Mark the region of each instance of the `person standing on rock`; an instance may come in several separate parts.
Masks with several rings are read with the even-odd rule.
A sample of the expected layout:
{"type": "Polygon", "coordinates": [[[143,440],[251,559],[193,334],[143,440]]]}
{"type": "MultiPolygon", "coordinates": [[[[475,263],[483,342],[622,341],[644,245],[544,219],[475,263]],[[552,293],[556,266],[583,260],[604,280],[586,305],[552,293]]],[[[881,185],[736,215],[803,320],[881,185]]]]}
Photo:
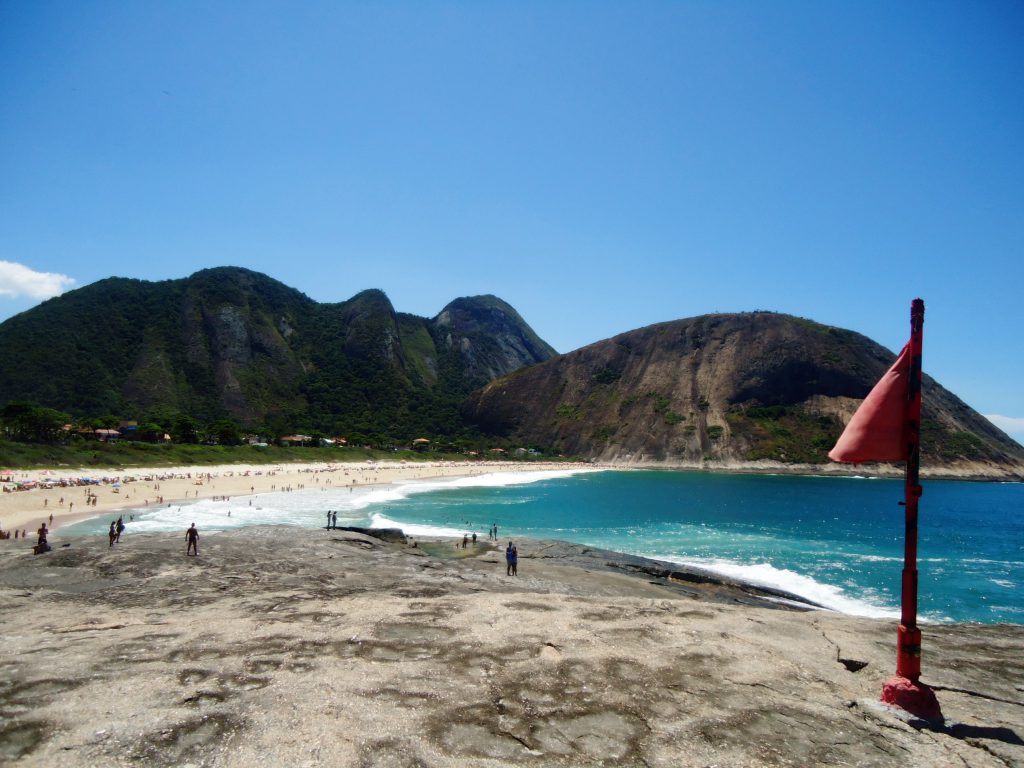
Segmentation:
{"type": "Polygon", "coordinates": [[[191,552],[197,556],[198,554],[198,541],[199,535],[195,523],[193,522],[190,528],[186,532],[187,547],[186,554],[187,555],[191,552]]]}
{"type": "Polygon", "coordinates": [[[116,535],[115,542],[119,544],[121,535],[126,527],[122,516],[119,516],[116,522],[116,535]]]}
{"type": "Polygon", "coordinates": [[[508,576],[515,575],[516,556],[516,549],[512,541],[509,541],[505,553],[507,567],[506,571],[508,576]]]}
{"type": "Polygon", "coordinates": [[[328,510],[326,514],[327,514],[327,529],[331,529],[332,514],[330,510],[328,510]]]}
{"type": "Polygon", "coordinates": [[[332,527],[333,529],[337,529],[337,514],[336,512],[332,512],[332,527]]]}
{"type": "Polygon", "coordinates": [[[116,521],[112,521],[110,525],[109,532],[109,546],[112,547],[115,542],[117,536],[116,529],[116,521]]]}

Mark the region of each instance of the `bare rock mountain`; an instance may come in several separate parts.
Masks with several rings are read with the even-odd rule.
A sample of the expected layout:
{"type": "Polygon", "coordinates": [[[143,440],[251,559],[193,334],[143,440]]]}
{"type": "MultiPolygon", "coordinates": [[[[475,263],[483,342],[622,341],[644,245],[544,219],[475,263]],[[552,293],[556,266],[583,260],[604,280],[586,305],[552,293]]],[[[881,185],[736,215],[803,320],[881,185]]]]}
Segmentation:
{"type": "MultiPolygon", "coordinates": [[[[463,414],[489,433],[602,460],[635,462],[730,463],[767,460],[785,463],[821,463],[863,397],[893,362],[895,354],[860,334],[781,314],[757,312],[709,315],[649,326],[602,341],[493,381],[466,400],[463,414]]],[[[961,467],[961,474],[1024,474],[1024,448],[928,376],[924,377],[923,454],[934,465],[961,467]]]]}

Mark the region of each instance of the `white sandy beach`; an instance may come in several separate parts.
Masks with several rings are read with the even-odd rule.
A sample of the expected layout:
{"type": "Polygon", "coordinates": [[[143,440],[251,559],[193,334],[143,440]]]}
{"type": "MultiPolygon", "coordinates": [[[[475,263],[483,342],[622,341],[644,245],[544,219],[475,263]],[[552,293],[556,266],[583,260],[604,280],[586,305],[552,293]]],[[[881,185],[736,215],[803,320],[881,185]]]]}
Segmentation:
{"type": "Polygon", "coordinates": [[[104,515],[114,511],[176,501],[221,497],[236,497],[281,490],[327,485],[337,487],[377,485],[432,478],[450,478],[498,472],[560,470],[590,465],[558,463],[485,462],[442,462],[315,463],[264,465],[234,465],[115,469],[76,468],[42,469],[7,472],[3,486],[11,491],[0,494],[0,531],[25,530],[31,538],[44,520],[52,531],[81,520],[104,515]],[[16,484],[33,484],[37,486],[27,490],[13,490],[16,484]],[[100,480],[98,484],[79,484],[82,478],[100,480]],[[86,503],[91,495],[96,503],[86,503]]]}

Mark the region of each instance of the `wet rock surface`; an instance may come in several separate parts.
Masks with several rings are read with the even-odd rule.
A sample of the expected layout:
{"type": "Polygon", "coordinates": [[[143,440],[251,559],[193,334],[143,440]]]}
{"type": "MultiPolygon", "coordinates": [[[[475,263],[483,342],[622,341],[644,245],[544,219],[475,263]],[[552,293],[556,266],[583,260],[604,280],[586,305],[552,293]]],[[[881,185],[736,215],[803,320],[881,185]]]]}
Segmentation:
{"type": "Polygon", "coordinates": [[[894,665],[895,624],[790,608],[779,596],[636,558],[561,543],[520,541],[519,578],[506,577],[503,554],[484,543],[463,550],[448,542],[417,542],[416,548],[361,532],[267,527],[203,536],[199,557],[186,557],[181,536],[133,535],[112,549],[99,539],[77,539],[38,558],[15,547],[0,548],[3,656],[0,660],[0,763],[30,766],[508,766],[599,766],[1024,765],[1024,626],[946,626],[925,628],[924,681],[936,688],[947,722],[941,727],[903,720],[875,702],[894,665]]]}

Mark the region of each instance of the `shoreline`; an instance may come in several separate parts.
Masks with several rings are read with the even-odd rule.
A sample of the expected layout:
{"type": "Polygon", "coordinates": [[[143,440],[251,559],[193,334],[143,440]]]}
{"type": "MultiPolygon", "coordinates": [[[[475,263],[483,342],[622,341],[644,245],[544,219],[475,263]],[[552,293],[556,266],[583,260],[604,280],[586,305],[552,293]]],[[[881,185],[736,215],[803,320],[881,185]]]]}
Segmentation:
{"type": "MultiPolygon", "coordinates": [[[[7,531],[18,525],[26,534],[25,544],[12,540],[5,544],[24,547],[36,541],[36,528],[54,512],[49,539],[53,547],[77,540],[83,531],[69,537],[61,534],[66,526],[92,519],[102,519],[105,525],[128,508],[138,513],[155,504],[170,506],[203,500],[243,499],[293,490],[343,489],[350,486],[366,490],[418,480],[447,480],[507,472],[649,471],[717,472],[700,467],[669,468],[655,465],[618,466],[583,463],[461,462],[435,462],[311,463],[276,465],[246,465],[230,464],[205,467],[197,473],[194,467],[136,468],[117,474],[103,476],[108,481],[99,485],[41,488],[0,496],[0,529],[7,531]],[[86,492],[94,495],[98,505],[79,511],[79,504],[70,510],[71,499],[83,499],[86,492]],[[115,489],[113,480],[120,480],[120,488],[115,489]],[[66,505],[58,504],[62,494],[66,505]]],[[[834,595],[828,582],[796,583],[777,574],[751,573],[731,567],[716,568],[680,559],[660,561],[661,565],[683,571],[698,569],[715,580],[726,581],[753,589],[783,591],[797,600],[844,615],[887,620],[899,614],[896,606],[881,605],[855,595],[834,595]]],[[[46,470],[28,470],[17,473],[17,479],[54,482],[78,476],[74,471],[56,475],[46,470]]],[[[619,557],[635,557],[655,561],[659,556],[633,548],[630,553],[608,550],[619,557]]],[[[421,531],[423,537],[450,536],[456,540],[462,535],[439,529],[435,532],[421,531]]],[[[969,623],[972,616],[962,617],[960,622],[941,616],[933,617],[935,624],[969,623]]],[[[199,527],[207,532],[220,526],[200,514],[199,527]]],[[[240,525],[248,530],[254,523],[243,521],[240,525]]],[[[922,625],[934,623],[922,617],[922,625]]],[[[376,525],[393,525],[385,520],[376,525]]],[[[294,525],[282,522],[290,531],[294,525]]],[[[751,474],[719,472],[716,474],[751,474]]],[[[549,543],[563,543],[553,538],[549,543]]],[[[371,524],[353,521],[357,525],[371,524]]]]}
{"type": "MultiPolygon", "coordinates": [[[[506,472],[528,471],[533,472],[592,470],[631,471],[648,469],[587,464],[496,462],[487,464],[447,462],[413,464],[394,462],[366,464],[222,465],[202,468],[202,472],[193,472],[190,467],[140,468],[104,476],[109,482],[96,485],[44,488],[5,494],[0,500],[1,520],[27,520],[32,527],[24,527],[29,541],[35,542],[40,513],[54,512],[49,541],[54,549],[90,536],[61,537],[61,529],[84,520],[111,517],[125,510],[144,508],[147,500],[159,498],[166,506],[205,499],[238,498],[318,486],[369,488],[390,485],[411,480],[450,479],[506,472]],[[86,492],[95,495],[96,506],[80,512],[59,504],[59,499],[82,498],[86,492]],[[115,479],[121,487],[115,494],[115,479]],[[51,502],[39,509],[40,501],[51,502]]],[[[670,581],[714,584],[757,595],[770,595],[806,608],[842,613],[796,593],[695,566],[563,541],[526,539],[536,548],[585,548],[593,560],[629,562],[630,572],[656,574],[670,581]]],[[[54,475],[47,470],[28,470],[18,474],[19,479],[39,481],[78,477],[75,471],[54,475]]],[[[462,536],[433,535],[428,538],[448,547],[462,536]]],[[[131,533],[133,538],[158,534],[131,533]]],[[[295,527],[283,525],[292,533],[295,527]]],[[[173,538],[178,534],[162,534],[173,538]]],[[[490,545],[481,538],[481,545],[490,545]]]]}
{"type": "MultiPolygon", "coordinates": [[[[902,479],[904,469],[894,464],[869,464],[854,466],[838,464],[787,464],[774,461],[670,462],[617,460],[609,462],[510,462],[450,461],[408,462],[315,462],[279,464],[235,464],[150,467],[75,468],[6,470],[0,483],[7,490],[19,482],[44,483],[88,477],[109,480],[98,485],[78,485],[7,492],[0,495],[0,531],[25,530],[30,536],[45,519],[51,531],[81,521],[155,503],[165,503],[228,496],[246,496],[275,490],[275,486],[293,486],[312,475],[316,482],[322,473],[331,477],[340,472],[361,487],[419,479],[450,478],[495,472],[522,471],[556,471],[566,469],[593,469],[617,471],[645,470],[815,477],[859,477],[902,479]],[[86,490],[92,491],[97,503],[85,510],[86,490]],[[114,481],[121,481],[121,488],[114,492],[114,481]]],[[[966,482],[1024,482],[1024,476],[1014,475],[988,465],[973,463],[934,469],[922,468],[921,479],[966,482]]]]}
{"type": "MultiPolygon", "coordinates": [[[[745,463],[671,463],[645,462],[617,463],[565,462],[432,462],[412,463],[383,461],[370,463],[320,462],[271,465],[235,464],[200,466],[115,468],[99,471],[92,469],[36,469],[8,471],[0,479],[0,486],[11,490],[17,482],[39,483],[69,481],[70,485],[5,491],[0,496],[0,531],[23,531],[32,536],[44,520],[51,531],[82,521],[152,504],[227,497],[241,497],[298,487],[302,480],[322,481],[321,475],[346,480],[345,485],[355,479],[355,487],[383,485],[415,479],[456,478],[496,472],[577,470],[698,472],[718,474],[835,478],[902,479],[904,471],[895,465],[868,465],[855,469],[844,466],[788,465],[771,462],[745,463]],[[81,485],[76,482],[84,476],[101,481],[95,485],[81,485]],[[84,507],[90,494],[96,502],[84,507]]],[[[923,481],[1020,483],[1024,478],[921,472],[923,481]]]]}
{"type": "Polygon", "coordinates": [[[37,529],[44,520],[51,531],[85,520],[152,505],[225,497],[240,497],[320,485],[362,488],[415,480],[465,477],[499,472],[607,469],[612,467],[584,463],[460,462],[441,461],[416,463],[388,462],[356,463],[333,462],[268,465],[236,464],[196,467],[125,468],[100,471],[93,469],[43,469],[21,470],[3,475],[17,482],[55,483],[54,487],[39,487],[0,494],[0,531],[24,530],[33,539],[37,529]],[[99,484],[79,484],[82,478],[98,479],[99,484]],[[94,504],[85,505],[89,497],[96,499],[94,504]],[[60,481],[72,483],[61,487],[60,481]]]}

